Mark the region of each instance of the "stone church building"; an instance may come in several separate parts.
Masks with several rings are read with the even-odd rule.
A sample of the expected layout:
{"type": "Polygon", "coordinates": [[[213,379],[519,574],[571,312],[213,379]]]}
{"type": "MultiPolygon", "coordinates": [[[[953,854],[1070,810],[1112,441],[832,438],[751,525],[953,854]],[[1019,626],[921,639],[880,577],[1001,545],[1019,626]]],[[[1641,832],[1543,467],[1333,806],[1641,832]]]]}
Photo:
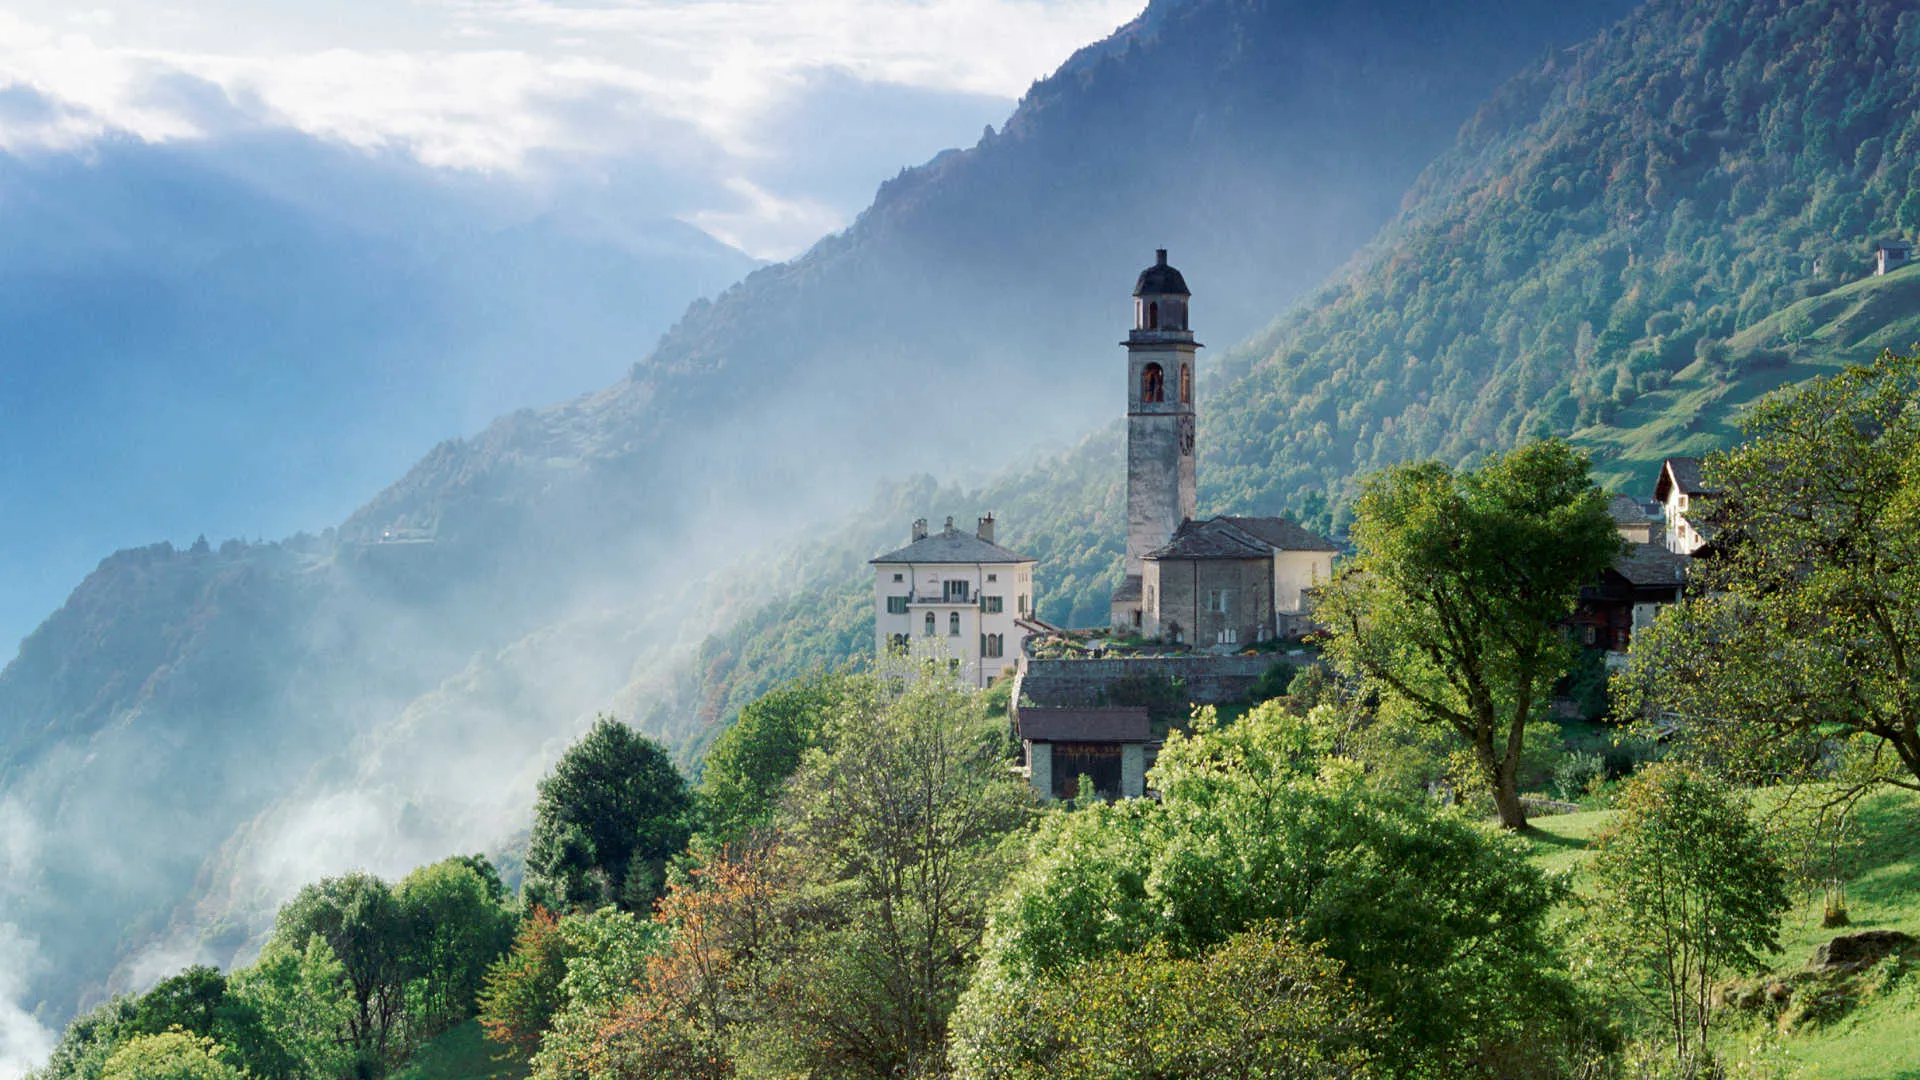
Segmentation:
{"type": "Polygon", "coordinates": [[[1297,636],[1305,630],[1311,589],[1330,579],[1335,544],[1284,518],[1219,517],[1197,522],[1195,359],[1199,344],[1189,324],[1190,293],[1182,274],[1168,263],[1166,249],[1159,249],[1155,264],[1139,274],[1134,291],[1134,325],[1127,338],[1128,448],[1126,553],[1123,580],[1110,599],[1112,631],[1228,652],[1272,638],[1297,636]]]}

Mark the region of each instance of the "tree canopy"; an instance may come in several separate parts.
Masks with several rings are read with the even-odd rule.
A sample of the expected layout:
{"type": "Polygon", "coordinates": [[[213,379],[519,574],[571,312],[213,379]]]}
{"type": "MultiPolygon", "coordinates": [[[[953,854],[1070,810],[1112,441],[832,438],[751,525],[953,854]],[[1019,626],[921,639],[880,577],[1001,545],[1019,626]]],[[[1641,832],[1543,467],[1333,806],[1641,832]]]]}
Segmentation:
{"type": "Polygon", "coordinates": [[[1856,741],[1861,778],[1920,790],[1920,356],[1891,354],[1777,394],[1759,405],[1744,422],[1747,441],[1704,462],[1704,483],[1718,492],[1701,504],[1714,535],[1711,557],[1696,560],[1697,595],[1661,614],[1651,629],[1636,635],[1630,669],[1615,681],[1624,708],[1680,727],[1686,745],[1715,763],[1750,778],[1803,773],[1820,764],[1823,742],[1856,741]]]}
{"type": "Polygon", "coordinates": [[[1086,964],[1164,944],[1174,958],[1199,959],[1262,920],[1281,920],[1292,936],[1337,962],[1359,996],[1387,1026],[1371,1048],[1392,1076],[1430,1068],[1449,1076],[1447,1062],[1517,1060],[1553,1041],[1564,1018],[1565,988],[1555,975],[1544,922],[1560,891],[1517,853],[1511,841],[1430,804],[1367,786],[1350,762],[1327,756],[1310,724],[1270,702],[1223,729],[1203,715],[1192,735],[1171,734],[1152,776],[1162,800],[1100,805],[1049,818],[1031,842],[1027,864],[998,908],[956,1031],[956,1054],[992,1045],[1007,1017],[1050,982],[1076,980],[1086,964]]]}
{"type": "Polygon", "coordinates": [[[627,910],[646,912],[665,888],[665,862],[683,850],[691,830],[692,797],[682,776],[659,745],[611,717],[602,717],[565,753],[539,785],[534,824],[527,857],[526,901],[563,912],[612,902],[627,910]]]}
{"type": "Polygon", "coordinates": [[[1596,581],[1623,549],[1601,493],[1590,481],[1588,460],[1559,440],[1546,440],[1495,456],[1477,469],[1457,472],[1435,461],[1392,467],[1364,481],[1352,532],[1355,551],[1323,594],[1315,615],[1327,628],[1327,653],[1334,664],[1381,698],[1384,707],[1454,732],[1470,750],[1504,825],[1514,829],[1526,825],[1516,786],[1528,724],[1543,719],[1554,685],[1571,667],[1576,649],[1562,630],[1583,585],[1596,581]]]}

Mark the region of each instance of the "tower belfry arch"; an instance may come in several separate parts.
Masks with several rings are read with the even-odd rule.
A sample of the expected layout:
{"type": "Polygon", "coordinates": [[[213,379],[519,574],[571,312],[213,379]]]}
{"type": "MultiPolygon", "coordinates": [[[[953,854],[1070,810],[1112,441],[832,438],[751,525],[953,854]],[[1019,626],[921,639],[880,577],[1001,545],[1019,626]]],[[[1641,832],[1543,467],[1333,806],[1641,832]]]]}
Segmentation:
{"type": "Polygon", "coordinates": [[[1140,630],[1143,616],[1142,556],[1169,543],[1180,525],[1197,513],[1195,449],[1194,365],[1199,344],[1189,325],[1190,292],[1181,273],[1169,264],[1166,249],[1158,249],[1155,264],[1140,272],[1134,291],[1134,325],[1124,343],[1128,358],[1127,537],[1124,576],[1111,601],[1113,629],[1123,633],[1140,630]]]}

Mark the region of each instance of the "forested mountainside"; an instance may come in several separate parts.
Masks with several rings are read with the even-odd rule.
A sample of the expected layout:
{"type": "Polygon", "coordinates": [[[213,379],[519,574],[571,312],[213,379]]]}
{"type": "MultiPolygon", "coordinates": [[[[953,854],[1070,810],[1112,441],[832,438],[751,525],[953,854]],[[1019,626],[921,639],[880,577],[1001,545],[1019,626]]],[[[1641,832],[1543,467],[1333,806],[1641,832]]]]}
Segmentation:
{"type": "MultiPolygon", "coordinates": [[[[1893,0],[1764,0],[1748,3],[1659,0],[1581,49],[1555,56],[1505,86],[1468,126],[1459,146],[1423,177],[1411,210],[1337,282],[1255,344],[1212,417],[1216,499],[1308,511],[1310,492],[1339,489],[1355,472],[1426,454],[1457,461],[1531,435],[1567,434],[1595,449],[1609,475],[1624,483],[1665,454],[1690,451],[1726,433],[1717,419],[1763,390],[1861,352],[1865,337],[1797,334],[1764,348],[1740,335],[1781,310],[1869,275],[1873,239],[1920,223],[1920,12],[1893,0]],[[1629,431],[1657,421],[1672,435],[1656,446],[1630,440],[1629,431]],[[1697,398],[1657,397],[1678,379],[1712,389],[1697,398]]],[[[1884,322],[1914,315],[1898,304],[1867,316],[1884,322]]]]}
{"type": "MultiPolygon", "coordinates": [[[[1871,278],[1873,239],[1920,226],[1920,12],[1891,0],[1656,1],[1578,49],[1552,55],[1500,89],[1417,184],[1403,213],[1326,288],[1214,366],[1200,404],[1201,513],[1286,513],[1336,532],[1359,473],[1424,455],[1460,462],[1529,437],[1567,435],[1594,453],[1599,477],[1620,490],[1647,494],[1658,459],[1727,444],[1738,409],[1773,387],[1920,340],[1920,268],[1871,278]]],[[[1059,457],[1013,470],[980,487],[929,492],[925,513],[1000,511],[1003,541],[1041,559],[1037,592],[1043,617],[1070,625],[1099,625],[1121,558],[1124,459],[1116,428],[1059,457]]],[[[825,561],[810,593],[774,605],[705,643],[668,709],[714,724],[767,687],[816,664],[844,658],[828,646],[844,639],[870,649],[865,574],[833,575],[825,561]]],[[[1115,348],[1106,369],[1115,381],[1124,367],[1115,348]]]]}
{"type": "MultiPolygon", "coordinates": [[[[621,383],[572,402],[506,417],[475,438],[447,442],[318,545],[260,545],[110,558],[0,674],[0,770],[6,870],[0,917],[39,944],[25,960],[27,1005],[54,1023],[103,990],[185,958],[225,959],[276,895],[321,869],[491,843],[507,811],[528,805],[541,754],[608,699],[637,710],[674,655],[804,580],[777,556],[753,565],[746,552],[785,546],[819,508],[849,506],[880,477],[936,462],[988,467],[1049,436],[1076,437],[1118,397],[1106,373],[1131,274],[1165,243],[1202,288],[1213,333],[1241,334],[1324,275],[1396,210],[1403,189],[1498,81],[1555,44],[1587,35],[1630,5],[1414,0],[1328,5],[1298,0],[1163,0],[1034,88],[1002,131],[899,176],[850,231],[696,309],[621,383]],[[169,953],[148,955],[153,929],[170,922],[169,953]],[[188,896],[234,898],[196,912],[188,896]]],[[[696,721],[678,718],[682,746],[697,744],[696,721]]]]}

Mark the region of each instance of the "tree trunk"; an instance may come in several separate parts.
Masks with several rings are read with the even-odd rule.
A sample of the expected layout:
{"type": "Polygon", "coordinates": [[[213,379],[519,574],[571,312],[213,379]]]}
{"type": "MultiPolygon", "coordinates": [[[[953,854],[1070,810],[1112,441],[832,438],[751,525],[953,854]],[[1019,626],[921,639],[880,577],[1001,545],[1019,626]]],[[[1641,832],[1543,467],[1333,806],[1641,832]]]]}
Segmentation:
{"type": "Polygon", "coordinates": [[[1517,755],[1495,753],[1491,732],[1476,741],[1476,751],[1493,796],[1499,821],[1503,828],[1513,831],[1525,830],[1528,826],[1525,811],[1517,791],[1517,755]]]}

